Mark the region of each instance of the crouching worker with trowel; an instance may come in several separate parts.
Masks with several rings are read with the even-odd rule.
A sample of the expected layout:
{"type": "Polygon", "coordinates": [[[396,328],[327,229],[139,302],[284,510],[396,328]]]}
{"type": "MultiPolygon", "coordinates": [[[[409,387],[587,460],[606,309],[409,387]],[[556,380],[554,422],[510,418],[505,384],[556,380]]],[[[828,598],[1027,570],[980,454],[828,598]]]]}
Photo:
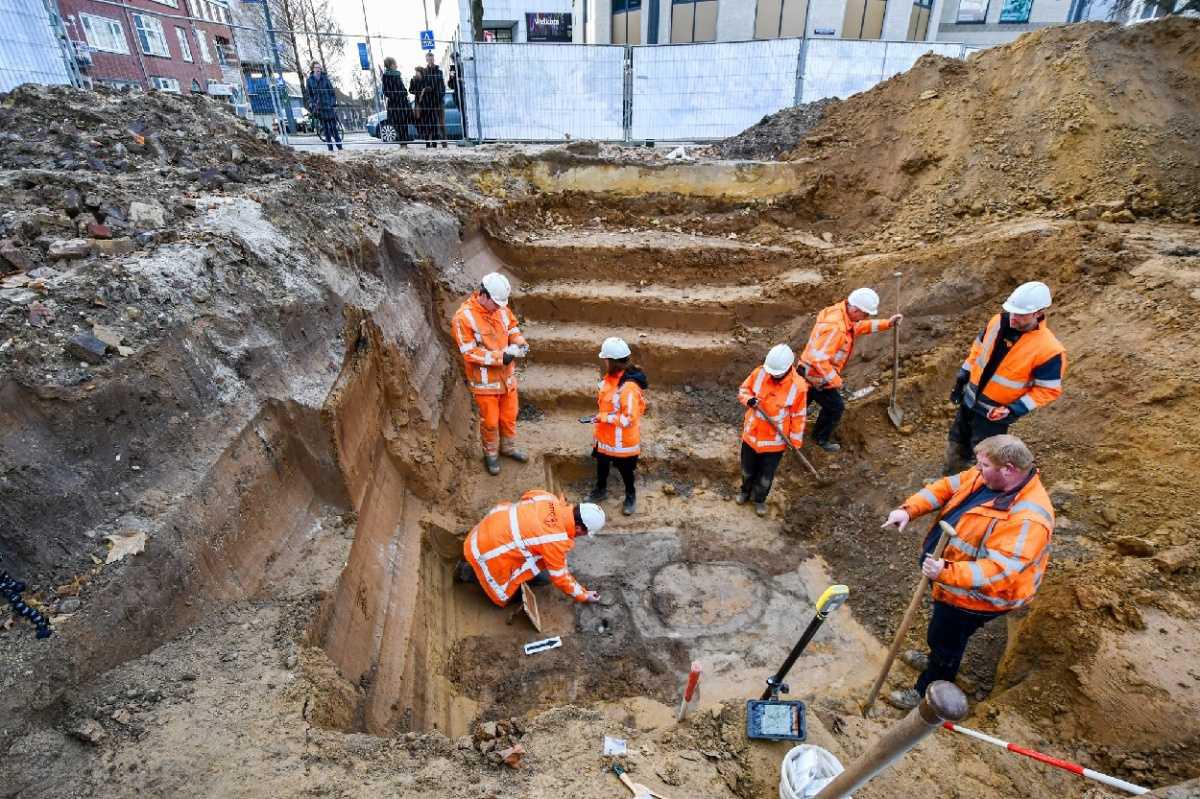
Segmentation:
{"type": "Polygon", "coordinates": [[[503,607],[520,601],[523,584],[542,585],[551,582],[573,599],[580,602],[597,602],[600,595],[586,589],[575,580],[567,565],[567,554],[574,547],[576,536],[594,534],[604,527],[606,519],[604,512],[598,505],[587,503],[573,505],[541,488],[525,492],[518,502],[497,504],[470,532],[463,545],[464,560],[458,564],[456,575],[457,581],[478,583],[494,604],[503,607]]]}
{"type": "Polygon", "coordinates": [[[1032,453],[1020,439],[1010,435],[996,435],[980,441],[975,448],[976,466],[926,486],[890,513],[883,527],[904,530],[911,519],[938,509],[938,519],[954,527],[955,534],[948,540],[942,558],[933,557],[939,526],[934,524],[924,543],[921,572],[933,582],[933,611],[927,633],[928,657],[914,653],[904,659],[922,671],[913,688],[890,693],[890,703],[906,709],[917,706],[930,683],[940,680],[954,682],[970,636],[990,620],[1027,604],[1038,591],[1049,557],[1054,521],[1053,507],[1035,466],[1032,453]]]}

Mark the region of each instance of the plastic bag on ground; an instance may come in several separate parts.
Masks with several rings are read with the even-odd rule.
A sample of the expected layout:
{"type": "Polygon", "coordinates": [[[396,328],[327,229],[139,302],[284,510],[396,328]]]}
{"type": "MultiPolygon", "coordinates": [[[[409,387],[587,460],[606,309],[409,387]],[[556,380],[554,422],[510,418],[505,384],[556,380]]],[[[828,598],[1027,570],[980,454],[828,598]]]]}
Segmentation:
{"type": "Polygon", "coordinates": [[[809,799],[815,796],[844,770],[839,760],[827,750],[814,745],[802,744],[791,749],[785,757],[781,765],[781,777],[779,791],[779,799],[809,799]]]}

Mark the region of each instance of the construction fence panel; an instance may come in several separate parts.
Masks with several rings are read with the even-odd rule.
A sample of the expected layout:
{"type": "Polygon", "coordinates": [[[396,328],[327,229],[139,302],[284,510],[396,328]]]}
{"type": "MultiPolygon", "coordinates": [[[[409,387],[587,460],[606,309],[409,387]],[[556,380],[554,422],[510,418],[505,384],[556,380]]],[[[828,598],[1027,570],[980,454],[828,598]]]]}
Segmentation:
{"type": "Polygon", "coordinates": [[[849,40],[831,40],[809,39],[807,45],[803,67],[801,103],[832,97],[844,98],[869,89],[880,82],[910,68],[922,54],[929,52],[956,58],[963,57],[963,45],[956,43],[897,42],[849,40]]]}
{"type": "Polygon", "coordinates": [[[72,82],[61,47],[54,34],[48,10],[43,0],[0,0],[0,92],[8,92],[20,84],[28,82],[47,84],[68,84],[72,82]]]}
{"type": "Polygon", "coordinates": [[[722,138],[738,133],[767,115],[794,104],[801,39],[776,39],[757,41],[640,46],[632,48],[631,138],[635,140],[689,140],[722,138]]]}
{"type": "Polygon", "coordinates": [[[478,130],[472,129],[471,138],[539,141],[573,139],[621,140],[624,136],[624,74],[625,52],[624,46],[535,43],[516,44],[475,42],[463,44],[467,117],[480,121],[478,130]]]}

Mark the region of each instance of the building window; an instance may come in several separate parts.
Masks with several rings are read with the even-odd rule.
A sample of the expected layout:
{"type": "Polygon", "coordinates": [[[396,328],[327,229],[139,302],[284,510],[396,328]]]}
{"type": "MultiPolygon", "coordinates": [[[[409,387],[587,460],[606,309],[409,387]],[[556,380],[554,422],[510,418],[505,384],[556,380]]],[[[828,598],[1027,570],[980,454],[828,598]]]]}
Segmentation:
{"type": "Polygon", "coordinates": [[[214,41],[217,58],[218,63],[222,66],[232,66],[236,64],[237,60],[235,51],[228,39],[223,37],[214,35],[214,41]]]}
{"type": "Polygon", "coordinates": [[[672,0],[672,13],[670,37],[671,43],[683,43],[715,41],[718,0],[672,0]]]}
{"type": "Polygon", "coordinates": [[[132,17],[141,49],[144,54],[170,58],[169,50],[161,22],[157,18],[145,15],[135,14],[132,17]]]}
{"type": "Polygon", "coordinates": [[[910,19],[906,39],[910,41],[923,41],[927,39],[932,4],[932,0],[915,0],[910,12],[910,19]]]}
{"type": "Polygon", "coordinates": [[[178,4],[177,0],[151,0],[154,2],[174,8],[178,8],[178,4]]]}
{"type": "Polygon", "coordinates": [[[886,0],[847,0],[842,31],[842,39],[877,40],[882,37],[884,16],[886,8],[886,0]]]}
{"type": "Polygon", "coordinates": [[[810,0],[757,0],[754,39],[770,39],[805,36],[806,16],[810,0]]]}
{"type": "Polygon", "coordinates": [[[123,54],[129,54],[128,45],[122,27],[118,21],[104,17],[81,13],[79,17],[87,41],[90,47],[100,51],[123,54]]]}
{"type": "Polygon", "coordinates": [[[212,64],[212,59],[207,41],[207,32],[201,29],[194,29],[196,36],[202,61],[207,64],[212,64]]]}
{"type": "Polygon", "coordinates": [[[194,61],[186,31],[184,28],[177,26],[175,28],[180,49],[181,56],[183,60],[190,63],[194,61]]]}
{"type": "Polygon", "coordinates": [[[956,18],[956,23],[982,23],[986,22],[989,0],[960,0],[956,18]]]}
{"type": "Polygon", "coordinates": [[[150,80],[152,87],[165,92],[181,94],[180,84],[178,80],[174,78],[151,76],[150,80]]]}
{"type": "Polygon", "coordinates": [[[514,40],[512,26],[504,26],[502,27],[496,27],[484,28],[483,33],[485,42],[491,42],[512,43],[514,40]]]}
{"type": "Polygon", "coordinates": [[[1005,0],[1001,10],[999,18],[999,23],[1028,23],[1031,15],[1032,0],[1005,0]]]}
{"type": "Polygon", "coordinates": [[[611,44],[621,44],[636,45],[641,44],[641,0],[612,0],[612,27],[611,44]]]}
{"type": "Polygon", "coordinates": [[[191,83],[191,93],[203,93],[203,90],[197,79],[193,79],[191,83]]]}

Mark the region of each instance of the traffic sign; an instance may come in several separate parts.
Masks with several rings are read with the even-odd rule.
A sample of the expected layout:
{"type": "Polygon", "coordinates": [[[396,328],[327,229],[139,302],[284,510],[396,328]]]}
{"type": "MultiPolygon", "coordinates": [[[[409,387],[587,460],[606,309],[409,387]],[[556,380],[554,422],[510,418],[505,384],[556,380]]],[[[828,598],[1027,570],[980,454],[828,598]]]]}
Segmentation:
{"type": "Polygon", "coordinates": [[[435,42],[432,30],[422,30],[420,34],[421,49],[431,51],[435,49],[435,42]]]}

